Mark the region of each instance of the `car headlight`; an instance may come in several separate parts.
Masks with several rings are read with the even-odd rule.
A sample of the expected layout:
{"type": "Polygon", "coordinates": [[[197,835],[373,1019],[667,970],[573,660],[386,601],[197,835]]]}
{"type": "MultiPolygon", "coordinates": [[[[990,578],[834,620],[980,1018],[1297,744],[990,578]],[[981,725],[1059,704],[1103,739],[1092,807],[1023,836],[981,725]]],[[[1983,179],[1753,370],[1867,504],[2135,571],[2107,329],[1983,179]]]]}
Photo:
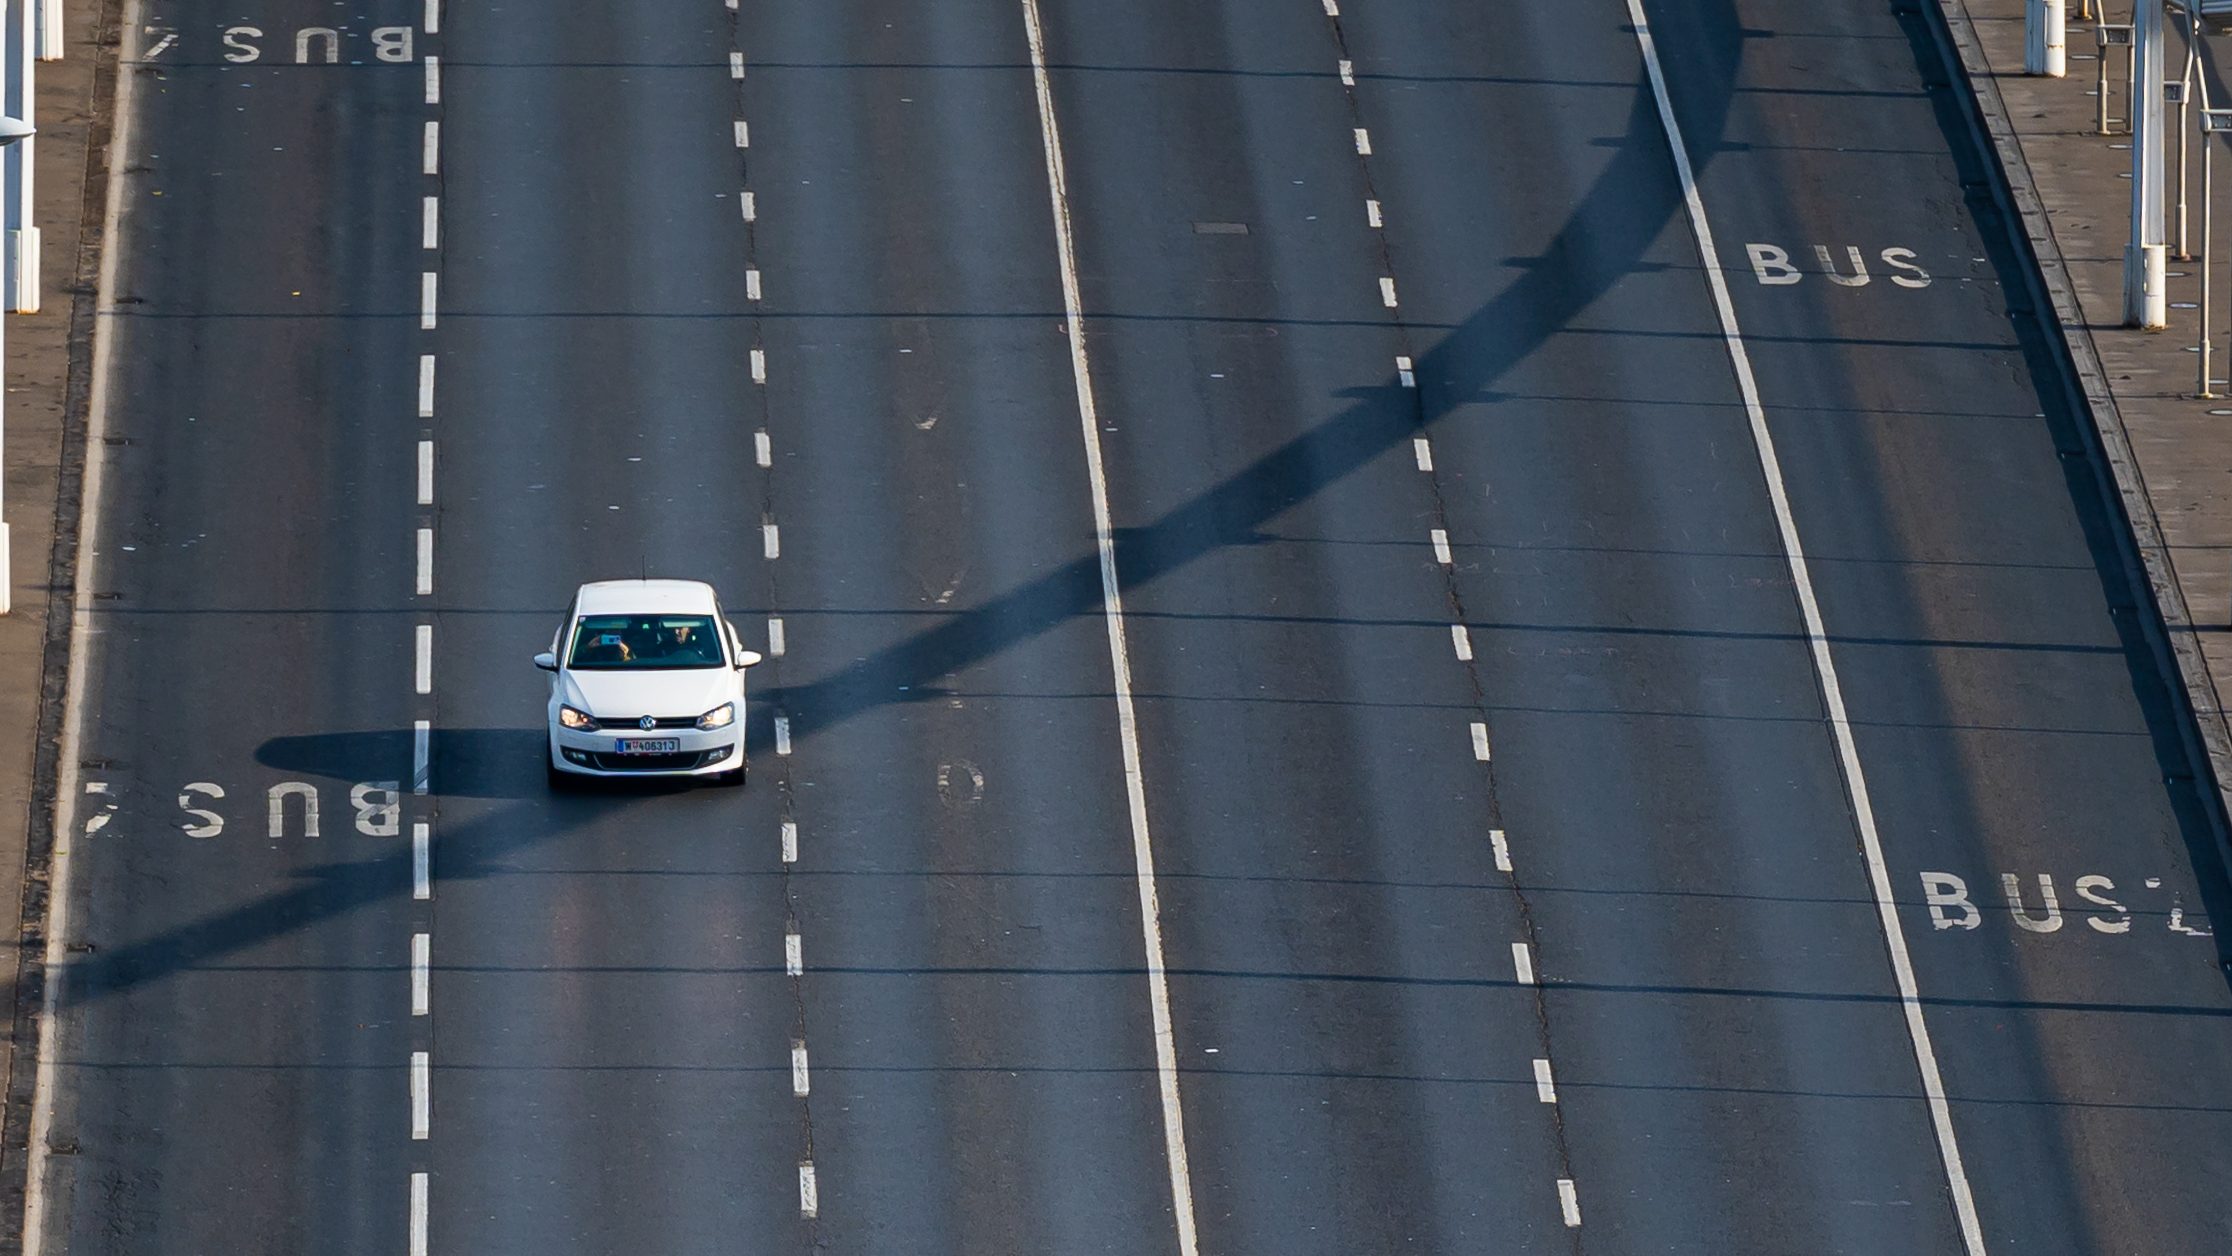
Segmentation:
{"type": "Polygon", "coordinates": [[[725,727],[733,723],[735,718],[735,703],[725,703],[700,716],[696,722],[696,727],[701,730],[711,730],[725,727]]]}
{"type": "Polygon", "coordinates": [[[593,731],[599,728],[597,720],[586,713],[568,705],[561,705],[559,713],[559,722],[566,728],[578,731],[593,731]]]}

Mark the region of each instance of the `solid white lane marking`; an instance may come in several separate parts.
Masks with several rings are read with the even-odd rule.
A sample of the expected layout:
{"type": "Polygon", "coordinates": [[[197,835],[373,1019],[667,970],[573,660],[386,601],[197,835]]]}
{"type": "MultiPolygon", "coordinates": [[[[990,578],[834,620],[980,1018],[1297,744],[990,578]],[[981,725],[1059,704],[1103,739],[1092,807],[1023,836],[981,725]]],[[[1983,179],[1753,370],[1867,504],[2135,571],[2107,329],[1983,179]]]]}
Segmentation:
{"type": "Polygon", "coordinates": [[[440,122],[431,120],[424,123],[424,135],[422,149],[422,173],[430,176],[439,174],[439,146],[440,122]]]}
{"type": "Polygon", "coordinates": [[[1443,565],[1452,565],[1453,557],[1446,529],[1435,528],[1430,531],[1430,541],[1437,562],[1443,565]]]}
{"type": "Polygon", "coordinates": [[[1355,82],[1353,62],[1347,59],[1341,59],[1338,63],[1340,78],[1344,86],[1355,87],[1355,82]]]}
{"type": "Polygon", "coordinates": [[[803,1098],[810,1093],[810,1077],[807,1046],[803,1041],[794,1040],[791,1051],[791,1068],[794,1096],[803,1098]]]}
{"type": "Polygon", "coordinates": [[[1395,281],[1392,277],[1382,276],[1379,281],[1381,295],[1384,308],[1397,308],[1398,304],[1395,281]]]}
{"type": "Polygon", "coordinates": [[[1122,600],[1115,560],[1112,517],[1101,443],[1100,422],[1092,383],[1075,246],[1071,233],[1064,158],[1046,58],[1038,0],[1021,0],[1035,89],[1076,396],[1091,493],[1118,728],[1129,814],[1164,1135],[1178,1256],[1198,1256],[1198,1242],[1157,887],[1122,600]]]}
{"type": "Polygon", "coordinates": [[[1724,345],[1735,374],[1804,621],[1815,668],[1837,749],[1912,1047],[1928,1103],[1944,1170],[1968,1256],[1984,1256],[1985,1244],[1977,1208],[1953,1126],[1942,1077],[1920,1001],[1919,990],[1882,849],[1870,795],[1810,573],[1758,389],[1701,196],[1671,100],[1667,82],[1641,0],[1628,0],[1631,24],[1642,55],[1723,334],[1724,345]]]}
{"type": "Polygon", "coordinates": [[[1382,228],[1384,224],[1380,202],[1376,199],[1366,199],[1368,225],[1374,228],[1382,228]]]}
{"type": "Polygon", "coordinates": [[[767,630],[769,657],[781,657],[786,653],[785,621],[779,617],[769,617],[767,630]]]}
{"type": "Polygon", "coordinates": [[[433,504],[433,478],[434,448],[432,439],[423,439],[418,442],[417,471],[417,504],[424,506],[433,504]]]}
{"type": "Polygon", "coordinates": [[[787,976],[800,977],[803,971],[802,942],[801,936],[795,932],[787,932],[785,938],[785,964],[787,976]]]}
{"type": "Polygon", "coordinates": [[[420,901],[429,900],[431,896],[430,857],[430,823],[422,821],[413,823],[413,898],[420,901]]]}
{"type": "Polygon", "coordinates": [[[764,349],[755,348],[750,351],[750,359],[751,375],[754,383],[765,385],[767,377],[764,349]]]}
{"type": "Polygon", "coordinates": [[[440,78],[439,57],[432,55],[424,57],[425,77],[425,103],[431,105],[440,103],[440,78]]]}
{"type": "Polygon", "coordinates": [[[429,1015],[430,1003],[430,958],[431,938],[429,933],[415,933],[412,940],[411,1001],[413,1017],[423,1017],[429,1015]]]}
{"type": "Polygon", "coordinates": [[[431,34],[440,33],[440,0],[424,0],[424,15],[422,24],[425,33],[431,34]]]}
{"type": "Polygon", "coordinates": [[[747,191],[742,193],[740,203],[743,220],[748,223],[756,221],[756,198],[753,192],[747,191]]]}
{"type": "Polygon", "coordinates": [[[1508,873],[1513,871],[1512,863],[1505,831],[1501,829],[1490,829],[1489,834],[1494,862],[1498,871],[1508,873]]]}
{"type": "Polygon", "coordinates": [[[1550,1060],[1536,1057],[1533,1061],[1533,1069],[1539,1101],[1545,1104],[1553,1104],[1557,1101],[1550,1060]]]}
{"type": "Polygon", "coordinates": [[[1462,624],[1452,624],[1450,629],[1455,653],[1460,662],[1473,660],[1473,650],[1467,627],[1462,624]]]}
{"type": "Polygon", "coordinates": [[[799,1170],[799,1183],[800,1209],[802,1217],[811,1219],[818,1216],[818,1192],[815,1168],[811,1161],[800,1163],[799,1170]]]}
{"type": "Polygon", "coordinates": [[[749,130],[747,121],[739,119],[733,122],[733,140],[736,148],[745,149],[749,147],[749,130]]]}
{"type": "Polygon", "coordinates": [[[435,196],[425,196],[422,203],[422,248],[428,250],[438,249],[439,245],[439,198],[435,196]]]}
{"type": "Polygon", "coordinates": [[[431,527],[417,528],[416,539],[417,558],[415,592],[421,596],[431,595],[433,588],[433,536],[431,527]]]}
{"type": "Polygon", "coordinates": [[[429,792],[430,780],[430,720],[414,720],[413,747],[413,794],[423,795],[429,792]]]}
{"type": "MultiPolygon", "coordinates": [[[[420,1171],[410,1174],[409,1240],[409,1256],[428,1256],[428,1203],[429,1185],[427,1172],[420,1171]]],[[[430,7],[434,0],[429,0],[430,7]]]]}
{"type": "Polygon", "coordinates": [[[415,692],[422,695],[431,693],[432,683],[432,626],[427,624],[416,625],[415,636],[415,692]]]}
{"type": "Polygon", "coordinates": [[[785,820],[781,825],[781,843],[782,861],[787,864],[796,862],[798,857],[798,832],[795,822],[785,820]]]}
{"type": "Polygon", "coordinates": [[[420,324],[421,330],[430,330],[436,328],[438,276],[436,272],[422,272],[420,324]]]}
{"type": "Polygon", "coordinates": [[[779,715],[774,718],[774,730],[776,751],[778,755],[786,756],[790,754],[792,747],[790,717],[779,715]]]}
{"type": "Polygon", "coordinates": [[[763,548],[764,556],[768,559],[777,559],[780,555],[780,548],[779,525],[771,523],[763,524],[763,548]]]}
{"type": "Polygon", "coordinates": [[[1557,1186],[1562,1214],[1565,1226],[1569,1228],[1577,1228],[1582,1224],[1575,1183],[1570,1179],[1560,1178],[1557,1182],[1557,1186]]]}
{"type": "Polygon", "coordinates": [[[1354,140],[1356,151],[1359,155],[1370,155],[1372,151],[1368,130],[1364,128],[1354,128],[1354,140]]]}
{"type": "Polygon", "coordinates": [[[1413,439],[1415,461],[1418,471],[1431,472],[1434,468],[1431,445],[1427,437],[1420,436],[1413,439]]]}
{"type": "Polygon", "coordinates": [[[1403,388],[1416,388],[1412,359],[1408,356],[1397,356],[1396,363],[1400,384],[1403,388]]]}
{"type": "Polygon", "coordinates": [[[1476,760],[1484,762],[1491,760],[1491,751],[1487,726],[1481,722],[1472,722],[1470,726],[1471,740],[1476,760]]]}
{"type": "Polygon", "coordinates": [[[771,440],[769,434],[764,430],[756,430],[754,438],[756,464],[763,468],[771,467],[771,440]]]}
{"type": "Polygon", "coordinates": [[[762,300],[761,272],[755,268],[746,270],[746,291],[747,299],[753,301],[762,300]]]}
{"type": "Polygon", "coordinates": [[[1522,942],[1511,944],[1511,949],[1516,979],[1521,985],[1536,985],[1536,977],[1529,944],[1522,942]]]}
{"type": "Polygon", "coordinates": [[[436,359],[434,354],[422,354],[419,361],[417,398],[419,418],[429,418],[433,416],[436,372],[436,359]]]}
{"type": "Polygon", "coordinates": [[[729,59],[730,75],[732,79],[741,79],[745,77],[745,70],[743,54],[739,51],[731,51],[728,55],[729,59]]]}
{"type": "Polygon", "coordinates": [[[430,1122],[430,1065],[429,1052],[419,1051],[411,1054],[410,1073],[411,1135],[414,1140],[424,1140],[428,1137],[430,1122]]]}

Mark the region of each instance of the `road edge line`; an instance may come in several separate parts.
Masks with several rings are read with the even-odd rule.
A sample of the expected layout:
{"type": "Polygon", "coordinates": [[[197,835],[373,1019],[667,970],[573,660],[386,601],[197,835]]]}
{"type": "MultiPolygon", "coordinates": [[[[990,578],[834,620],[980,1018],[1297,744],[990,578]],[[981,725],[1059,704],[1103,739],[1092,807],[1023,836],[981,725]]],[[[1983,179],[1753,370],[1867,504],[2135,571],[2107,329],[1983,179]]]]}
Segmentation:
{"type": "Polygon", "coordinates": [[[1626,0],[1635,36],[1682,191],[1700,262],[1713,296],[1727,354],[1736,377],[1804,623],[1818,683],[1831,726],[1882,929],[1964,1245],[1969,1256],[1984,1256],[1986,1249],[1975,1202],[1953,1126],[1936,1055],[1922,1011],[1918,987],[1875,822],[1870,795],[1805,556],[1762,403],[1698,186],[1641,0],[1626,0]]]}
{"type": "Polygon", "coordinates": [[[1198,1243],[1164,951],[1125,626],[1096,402],[1092,385],[1066,187],[1066,172],[1047,65],[1043,27],[1037,0],[1021,0],[1041,131],[1065,310],[1065,322],[1092,495],[1104,614],[1110,651],[1140,907],[1174,1224],[1181,1256],[1198,1256],[1198,1243]]]}

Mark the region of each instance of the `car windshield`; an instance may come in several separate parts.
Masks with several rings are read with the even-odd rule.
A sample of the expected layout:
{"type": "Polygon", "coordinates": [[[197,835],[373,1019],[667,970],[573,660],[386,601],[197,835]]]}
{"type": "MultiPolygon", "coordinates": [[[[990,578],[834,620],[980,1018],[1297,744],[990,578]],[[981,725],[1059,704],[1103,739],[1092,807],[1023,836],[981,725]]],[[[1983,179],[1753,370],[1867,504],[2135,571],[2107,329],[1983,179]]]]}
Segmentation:
{"type": "Polygon", "coordinates": [[[722,652],[713,618],[700,615],[589,615],[578,619],[567,666],[575,670],[594,670],[710,668],[723,665],[722,652]]]}

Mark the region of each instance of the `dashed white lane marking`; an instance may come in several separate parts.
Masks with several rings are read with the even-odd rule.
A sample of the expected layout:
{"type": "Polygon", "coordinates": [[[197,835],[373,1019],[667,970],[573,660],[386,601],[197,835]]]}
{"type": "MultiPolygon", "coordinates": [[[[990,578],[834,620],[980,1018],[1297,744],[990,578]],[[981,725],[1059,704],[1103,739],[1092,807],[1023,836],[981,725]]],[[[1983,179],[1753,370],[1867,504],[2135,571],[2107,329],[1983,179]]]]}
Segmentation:
{"type": "Polygon", "coordinates": [[[413,900],[425,901],[431,899],[430,854],[430,823],[422,821],[413,823],[413,900]]]}
{"type": "Polygon", "coordinates": [[[1494,862],[1498,871],[1508,873],[1513,871],[1512,863],[1505,831],[1501,829],[1491,829],[1489,834],[1494,862]]]}
{"type": "Polygon", "coordinates": [[[1816,673],[1837,749],[1912,1047],[1928,1103],[1944,1169],[1968,1256],[1984,1256],[1985,1243],[1974,1197],[1953,1126],[1942,1077],[1920,1001],[1919,989],[1886,865],[1864,771],[1776,451],[1725,277],[1713,262],[1719,255],[1642,1],[1629,0],[1627,5],[1699,252],[1722,329],[1724,344],[1739,388],[1808,637],[1816,673]]]}
{"type": "Polygon", "coordinates": [[[429,1015],[430,1001],[430,958],[431,936],[424,932],[413,934],[412,945],[411,991],[412,1013],[415,1018],[429,1015]]]}
{"type": "Polygon", "coordinates": [[[424,58],[425,76],[425,104],[432,105],[440,103],[441,92],[439,58],[433,54],[424,58]]]}
{"type": "Polygon", "coordinates": [[[432,686],[432,625],[420,623],[415,630],[415,692],[421,695],[431,694],[432,686]]]}
{"type": "Polygon", "coordinates": [[[1486,762],[1491,760],[1491,750],[1487,726],[1482,722],[1471,722],[1470,729],[1472,745],[1476,760],[1486,762]]]}
{"type": "Polygon", "coordinates": [[[417,469],[417,504],[427,506],[433,503],[434,446],[432,439],[423,439],[418,442],[417,469]]]}
{"type": "Polygon", "coordinates": [[[790,719],[786,716],[777,715],[774,719],[774,730],[776,751],[779,756],[786,756],[791,753],[792,745],[790,719]]]}
{"type": "Polygon", "coordinates": [[[794,977],[801,976],[803,971],[802,942],[800,935],[795,932],[787,932],[785,936],[785,963],[787,975],[794,977]]]}
{"type": "Polygon", "coordinates": [[[814,1164],[809,1161],[799,1164],[799,1183],[800,1209],[802,1217],[810,1219],[818,1217],[818,1194],[814,1164]]]}
{"type": "Polygon", "coordinates": [[[432,354],[422,354],[419,360],[417,398],[418,402],[418,417],[431,418],[434,411],[436,368],[436,357],[432,354]]]}
{"type": "Polygon", "coordinates": [[[743,53],[739,51],[731,51],[728,55],[729,59],[730,75],[732,79],[741,79],[745,77],[745,69],[743,53]]]}
{"type": "Polygon", "coordinates": [[[439,196],[425,196],[422,203],[422,249],[433,250],[439,248],[439,196]]]}
{"type": "Polygon", "coordinates": [[[1557,1186],[1562,1214],[1565,1226],[1569,1228],[1578,1228],[1581,1224],[1581,1217],[1574,1180],[1561,1178],[1557,1182],[1557,1186]]]}
{"type": "Polygon", "coordinates": [[[751,375],[754,383],[764,385],[767,379],[765,354],[763,349],[755,348],[750,351],[750,361],[751,375]]]}
{"type": "Polygon", "coordinates": [[[1369,134],[1367,128],[1354,128],[1353,134],[1356,151],[1360,155],[1370,155],[1372,151],[1369,134]]]}
{"type": "Polygon", "coordinates": [[[428,1206],[429,1182],[427,1172],[420,1171],[410,1174],[409,1232],[409,1256],[428,1256],[428,1206]]]}
{"type": "Polygon", "coordinates": [[[437,304],[438,276],[437,272],[422,272],[421,295],[420,326],[421,330],[433,330],[437,324],[437,304]]]}
{"type": "Polygon", "coordinates": [[[749,130],[747,121],[740,119],[733,122],[733,134],[734,146],[740,149],[749,149],[749,130]]]}
{"type": "Polygon", "coordinates": [[[1511,943],[1511,949],[1516,979],[1522,985],[1536,985],[1536,977],[1529,944],[1523,942],[1511,943]]]}
{"type": "Polygon", "coordinates": [[[1383,276],[1379,281],[1381,295],[1384,307],[1392,309],[1398,307],[1395,279],[1391,277],[1383,276]]]}
{"type": "Polygon", "coordinates": [[[741,194],[740,204],[743,220],[748,223],[756,222],[756,198],[754,192],[746,191],[741,194]]]}
{"type": "Polygon", "coordinates": [[[1048,68],[1038,0],[1020,0],[1031,61],[1073,377],[1094,516],[1105,625],[1111,658],[1114,695],[1132,841],[1165,1146],[1178,1256],[1198,1256],[1198,1242],[1166,961],[1162,938],[1154,855],[1146,805],[1143,760],[1140,744],[1097,405],[1092,383],[1075,244],[1071,232],[1064,157],[1048,68]]]}
{"type": "Polygon", "coordinates": [[[411,1054],[410,1074],[411,1137],[415,1140],[424,1140],[429,1136],[430,1116],[430,1053],[419,1051],[411,1054]]]}
{"type": "Polygon", "coordinates": [[[1337,0],[1323,0],[1323,5],[1326,16],[1339,17],[1339,11],[1337,0]]]}
{"type": "Polygon", "coordinates": [[[1377,199],[1367,199],[1366,203],[1368,224],[1374,228],[1382,228],[1384,224],[1381,205],[1377,199]]]}
{"type": "Polygon", "coordinates": [[[418,596],[429,596],[433,590],[433,535],[431,527],[420,527],[416,535],[416,576],[415,589],[418,596]]]}
{"type": "Polygon", "coordinates": [[[1547,1058],[1535,1058],[1533,1062],[1533,1070],[1539,1102],[1546,1104],[1557,1103],[1551,1063],[1547,1058]]]}
{"type": "Polygon", "coordinates": [[[807,1045],[801,1040],[794,1040],[791,1051],[791,1071],[794,1096],[803,1098],[810,1093],[810,1077],[807,1045]]]}
{"type": "Polygon", "coordinates": [[[746,290],[747,300],[758,301],[762,299],[761,272],[755,268],[746,270],[746,290]]]}
{"type": "Polygon", "coordinates": [[[419,795],[428,794],[430,784],[430,720],[414,720],[413,743],[413,793],[419,795]]]}
{"type": "Polygon", "coordinates": [[[765,429],[755,431],[754,437],[756,465],[763,468],[771,467],[771,439],[765,429]]]}
{"type": "Polygon", "coordinates": [[[1453,557],[1446,529],[1435,528],[1430,531],[1430,541],[1437,562],[1443,565],[1452,565],[1453,557]]]}
{"type": "Polygon", "coordinates": [[[424,0],[424,13],[422,25],[425,33],[432,34],[440,33],[440,6],[441,0],[424,0]]]}
{"type": "Polygon", "coordinates": [[[795,822],[783,821],[780,832],[782,861],[787,864],[796,863],[798,856],[798,832],[795,822]]]}
{"type": "Polygon", "coordinates": [[[1474,656],[1467,626],[1460,624],[1452,624],[1450,628],[1454,651],[1459,661],[1471,661],[1474,656]]]}
{"type": "Polygon", "coordinates": [[[1340,78],[1344,86],[1355,87],[1355,82],[1353,62],[1347,59],[1341,59],[1338,63],[1340,78]]]}
{"type": "Polygon", "coordinates": [[[424,123],[424,135],[422,147],[422,173],[430,176],[439,174],[440,122],[431,120],[424,123]]]}
{"type": "Polygon", "coordinates": [[[768,653],[770,657],[782,657],[786,651],[786,641],[784,620],[779,617],[770,617],[768,621],[768,653]]]}
{"type": "Polygon", "coordinates": [[[1418,470],[1425,472],[1432,472],[1434,467],[1431,445],[1427,437],[1415,437],[1413,441],[1415,462],[1418,470]]]}
{"type": "Polygon", "coordinates": [[[766,559],[777,559],[780,555],[780,546],[779,525],[772,523],[763,524],[763,552],[766,559]]]}
{"type": "Polygon", "coordinates": [[[1412,359],[1408,356],[1399,356],[1395,359],[1397,368],[1400,385],[1405,388],[1416,388],[1412,359]]]}

